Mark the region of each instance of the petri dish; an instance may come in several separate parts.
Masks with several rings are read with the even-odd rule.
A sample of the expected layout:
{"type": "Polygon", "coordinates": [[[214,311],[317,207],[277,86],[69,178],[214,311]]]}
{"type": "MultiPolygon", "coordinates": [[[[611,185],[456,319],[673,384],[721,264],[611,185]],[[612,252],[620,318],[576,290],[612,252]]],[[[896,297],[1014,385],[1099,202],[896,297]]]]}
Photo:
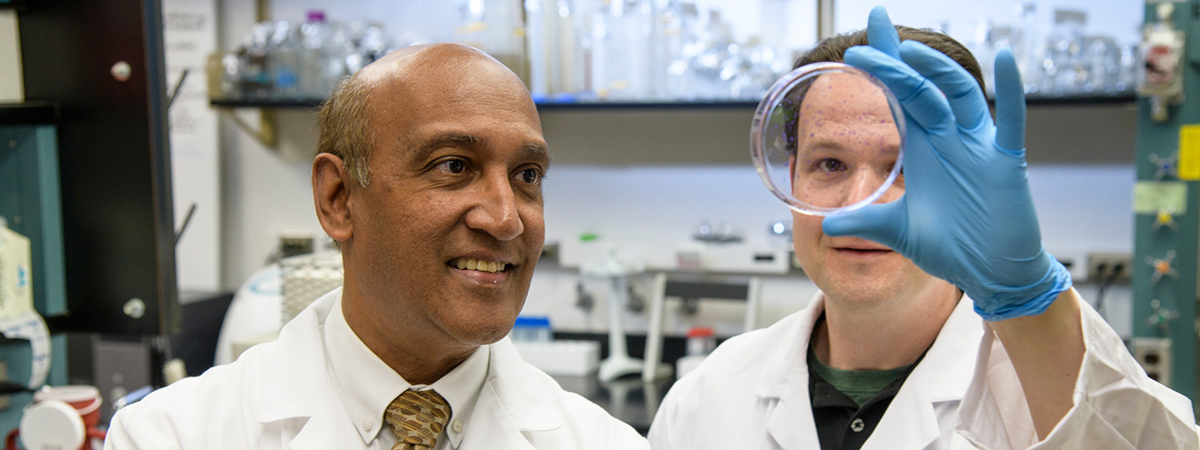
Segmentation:
{"type": "Polygon", "coordinates": [[[902,167],[905,143],[905,124],[903,112],[896,98],[885,85],[864,71],[842,63],[823,62],[806,65],[794,70],[776,82],[758,105],[751,127],[751,154],[757,171],[769,190],[792,209],[803,214],[822,216],[859,209],[870,204],[897,201],[903,194],[902,167]]]}

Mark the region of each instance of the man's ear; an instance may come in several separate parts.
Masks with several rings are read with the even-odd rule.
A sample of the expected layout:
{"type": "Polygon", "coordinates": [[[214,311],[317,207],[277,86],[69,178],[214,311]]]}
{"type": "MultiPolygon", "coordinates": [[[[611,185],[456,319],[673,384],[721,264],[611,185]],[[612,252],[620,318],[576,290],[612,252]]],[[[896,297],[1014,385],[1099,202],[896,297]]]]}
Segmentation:
{"type": "Polygon", "coordinates": [[[339,157],[329,153],[320,153],[314,159],[312,169],[312,176],[313,194],[317,217],[326,234],[339,243],[344,243],[352,238],[353,230],[353,225],[349,207],[349,197],[351,186],[353,182],[344,168],[343,160],[339,157]]]}

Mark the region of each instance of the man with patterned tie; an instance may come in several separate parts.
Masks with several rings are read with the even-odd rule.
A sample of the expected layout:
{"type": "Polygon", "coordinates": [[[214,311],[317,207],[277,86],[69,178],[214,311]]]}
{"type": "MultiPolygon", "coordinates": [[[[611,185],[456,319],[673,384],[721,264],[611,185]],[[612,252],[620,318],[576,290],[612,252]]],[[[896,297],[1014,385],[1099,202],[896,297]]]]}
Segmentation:
{"type": "Polygon", "coordinates": [[[546,374],[524,363],[506,337],[523,305],[544,240],[541,181],[550,162],[535,106],[520,80],[504,66],[475,48],[453,44],[412,46],[392,53],[342,82],[320,111],[318,152],[311,171],[317,218],[342,250],[345,285],[319,299],[282,328],[278,341],[253,347],[233,363],[174,384],[119,412],[112,421],[105,449],[438,449],[646,449],[649,444],[634,430],[576,394],[565,392],[546,374]]]}

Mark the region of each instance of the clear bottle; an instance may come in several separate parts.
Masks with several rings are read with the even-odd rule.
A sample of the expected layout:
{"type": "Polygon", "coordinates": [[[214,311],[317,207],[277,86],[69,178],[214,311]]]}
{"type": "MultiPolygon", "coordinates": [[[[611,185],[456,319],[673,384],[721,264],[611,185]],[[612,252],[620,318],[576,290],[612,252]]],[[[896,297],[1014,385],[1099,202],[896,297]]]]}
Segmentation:
{"type": "Polygon", "coordinates": [[[679,100],[694,100],[700,96],[697,84],[697,72],[693,65],[695,60],[702,48],[699,41],[700,27],[699,13],[695,3],[680,3],[679,7],[680,35],[678,39],[679,52],[667,67],[668,76],[667,81],[668,97],[679,100]]]}
{"type": "Polygon", "coordinates": [[[652,97],[660,99],[669,100],[678,98],[673,88],[673,82],[678,75],[672,73],[672,64],[682,59],[683,45],[683,22],[682,11],[679,4],[674,0],[666,0],[656,7],[656,17],[653,40],[652,75],[652,97]]]}
{"type": "Polygon", "coordinates": [[[556,34],[556,49],[554,99],[558,101],[574,101],[578,92],[582,90],[584,82],[582,57],[579,47],[580,10],[574,0],[554,0],[555,9],[554,15],[556,34]]]}
{"type": "Polygon", "coordinates": [[[1047,54],[1054,70],[1044,73],[1052,78],[1052,95],[1057,96],[1074,95],[1082,91],[1083,83],[1088,75],[1086,53],[1084,47],[1083,31],[1086,24],[1086,13],[1081,11],[1067,10],[1055,10],[1055,26],[1047,45],[1047,54]]]}
{"type": "Polygon", "coordinates": [[[609,95],[609,86],[613,79],[611,67],[616,62],[610,61],[610,48],[615,45],[613,36],[615,32],[611,10],[611,1],[621,1],[619,0],[588,0],[592,3],[588,6],[590,19],[589,26],[590,32],[584,42],[585,49],[590,57],[591,66],[589,70],[590,88],[590,95],[597,100],[605,100],[609,95]]]}
{"type": "Polygon", "coordinates": [[[269,50],[270,38],[273,33],[273,25],[267,22],[253,24],[250,34],[244,41],[238,53],[238,85],[237,90],[243,97],[256,98],[264,98],[271,96],[273,84],[270,73],[269,62],[270,54],[269,50]]]}
{"type": "Polygon", "coordinates": [[[599,8],[594,16],[593,25],[593,51],[594,85],[599,97],[618,100],[643,100],[649,97],[651,89],[651,70],[650,66],[651,48],[650,38],[653,19],[653,6],[650,0],[613,0],[599,2],[599,8]]]}
{"type": "Polygon", "coordinates": [[[325,89],[328,83],[328,53],[325,48],[332,36],[330,27],[326,22],[325,13],[320,10],[309,10],[307,16],[307,20],[300,28],[300,38],[302,45],[301,67],[299,82],[300,90],[303,95],[311,97],[325,97],[330,91],[325,89]]]}
{"type": "Polygon", "coordinates": [[[729,90],[727,85],[721,78],[721,73],[726,67],[726,62],[730,57],[730,48],[733,42],[730,26],[722,20],[720,12],[714,9],[709,11],[709,20],[703,30],[697,35],[696,48],[689,52],[693,55],[691,65],[696,74],[696,87],[697,97],[703,99],[722,99],[728,97],[729,90]]]}
{"type": "Polygon", "coordinates": [[[554,90],[553,82],[554,78],[553,69],[556,63],[556,49],[555,14],[556,4],[555,0],[524,0],[525,22],[526,52],[529,63],[529,78],[528,82],[530,93],[534,100],[539,102],[548,99],[554,90]]]}
{"type": "Polygon", "coordinates": [[[294,26],[285,21],[276,21],[274,27],[270,42],[270,72],[274,81],[273,96],[288,98],[299,96],[300,92],[299,82],[300,50],[297,40],[294,26]]]}
{"type": "Polygon", "coordinates": [[[1013,48],[1014,58],[1017,62],[1027,94],[1037,93],[1042,73],[1042,59],[1045,42],[1041,34],[1040,27],[1037,20],[1036,4],[1031,2],[1022,5],[1020,15],[1020,27],[1017,32],[1016,43],[1013,48]]]}
{"type": "Polygon", "coordinates": [[[1087,50],[1088,66],[1090,70],[1084,89],[1088,93],[1112,95],[1116,93],[1116,86],[1120,70],[1120,49],[1113,38],[1105,36],[1095,36],[1090,38],[1087,50]]]}
{"type": "Polygon", "coordinates": [[[1125,93],[1133,91],[1136,86],[1139,63],[1139,44],[1133,44],[1121,48],[1120,52],[1119,73],[1115,88],[1118,93],[1125,93]]]}

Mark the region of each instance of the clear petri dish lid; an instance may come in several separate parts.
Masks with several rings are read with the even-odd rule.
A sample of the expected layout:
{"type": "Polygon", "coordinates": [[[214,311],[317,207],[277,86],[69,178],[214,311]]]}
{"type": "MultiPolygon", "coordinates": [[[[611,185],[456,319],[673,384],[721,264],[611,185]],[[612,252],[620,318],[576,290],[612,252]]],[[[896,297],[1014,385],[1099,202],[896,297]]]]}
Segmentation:
{"type": "Polygon", "coordinates": [[[903,194],[902,166],[905,144],[905,124],[903,111],[892,92],[879,81],[864,71],[842,63],[823,62],[806,65],[794,70],[776,82],[758,105],[751,127],[751,152],[754,165],[767,188],[792,209],[803,214],[822,216],[855,210],[870,204],[897,201],[903,194]]]}

